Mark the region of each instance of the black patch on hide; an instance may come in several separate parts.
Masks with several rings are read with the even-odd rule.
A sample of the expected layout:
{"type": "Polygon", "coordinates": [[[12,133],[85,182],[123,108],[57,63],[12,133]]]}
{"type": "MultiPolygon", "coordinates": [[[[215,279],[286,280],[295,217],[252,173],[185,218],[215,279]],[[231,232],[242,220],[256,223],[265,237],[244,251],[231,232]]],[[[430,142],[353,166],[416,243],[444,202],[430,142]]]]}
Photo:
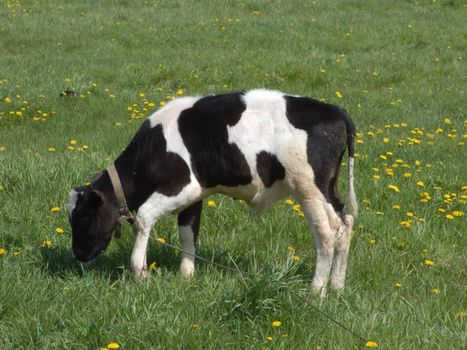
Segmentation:
{"type": "Polygon", "coordinates": [[[275,155],[265,151],[263,151],[257,154],[256,164],[258,173],[262,181],[266,187],[271,187],[275,181],[282,180],[285,178],[285,170],[281,163],[275,155]]]}
{"type": "Polygon", "coordinates": [[[200,184],[207,189],[220,185],[232,187],[249,184],[252,180],[251,172],[245,157],[236,144],[228,142],[228,126],[234,126],[240,119],[246,107],[241,98],[243,94],[237,93],[223,95],[207,96],[197,101],[192,107],[181,112],[178,122],[180,134],[191,156],[192,169],[200,184]]]}

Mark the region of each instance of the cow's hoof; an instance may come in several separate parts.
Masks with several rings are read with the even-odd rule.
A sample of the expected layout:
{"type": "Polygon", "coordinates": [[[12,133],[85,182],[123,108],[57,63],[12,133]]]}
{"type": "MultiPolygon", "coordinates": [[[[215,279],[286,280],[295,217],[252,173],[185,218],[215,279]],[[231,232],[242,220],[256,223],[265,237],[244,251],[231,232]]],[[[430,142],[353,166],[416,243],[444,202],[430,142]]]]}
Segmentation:
{"type": "Polygon", "coordinates": [[[331,289],[331,290],[335,291],[339,291],[343,290],[344,286],[344,282],[338,281],[331,281],[330,285],[331,289]]]}
{"type": "Polygon", "coordinates": [[[145,264],[142,268],[138,269],[133,269],[134,276],[141,280],[144,280],[148,278],[148,269],[146,265],[145,264]]]}
{"type": "Polygon", "coordinates": [[[311,295],[316,296],[320,296],[321,299],[324,299],[326,295],[326,289],[327,289],[325,285],[321,285],[323,286],[312,286],[310,291],[311,295]]]}
{"type": "Polygon", "coordinates": [[[186,279],[190,279],[194,276],[195,270],[194,265],[192,262],[188,261],[182,261],[181,265],[180,266],[180,271],[182,275],[182,277],[186,279]]]}

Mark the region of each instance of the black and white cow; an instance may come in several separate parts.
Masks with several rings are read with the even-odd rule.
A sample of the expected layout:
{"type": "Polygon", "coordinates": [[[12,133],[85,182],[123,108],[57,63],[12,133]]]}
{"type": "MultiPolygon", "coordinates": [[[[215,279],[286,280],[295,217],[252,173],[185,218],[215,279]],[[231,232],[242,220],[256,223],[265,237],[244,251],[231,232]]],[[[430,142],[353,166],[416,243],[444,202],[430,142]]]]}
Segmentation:
{"type": "MultiPolygon", "coordinates": [[[[260,210],[277,200],[292,196],[300,203],[309,223],[313,228],[317,262],[311,289],[318,291],[330,280],[332,288],[338,289],[344,286],[351,232],[357,208],[353,182],[353,147],[355,128],[348,114],[340,108],[305,97],[292,96],[276,91],[259,89],[246,92],[202,97],[184,97],[175,99],[155,113],[144,122],[128,146],[114,162],[129,209],[135,212],[135,229],[136,237],[131,257],[131,267],[136,276],[147,277],[146,251],[151,228],[165,215],[177,213],[182,248],[190,254],[182,254],[181,272],[184,277],[192,276],[195,269],[193,256],[199,230],[202,200],[216,192],[245,200],[253,209],[260,210]],[[349,155],[348,168],[348,192],[345,206],[339,199],[336,188],[339,168],[347,146],[349,155]]],[[[92,259],[108,246],[113,233],[118,227],[119,210],[116,196],[108,172],[104,171],[87,186],[72,189],[70,195],[69,215],[72,228],[72,253],[80,262],[92,259]]]]}

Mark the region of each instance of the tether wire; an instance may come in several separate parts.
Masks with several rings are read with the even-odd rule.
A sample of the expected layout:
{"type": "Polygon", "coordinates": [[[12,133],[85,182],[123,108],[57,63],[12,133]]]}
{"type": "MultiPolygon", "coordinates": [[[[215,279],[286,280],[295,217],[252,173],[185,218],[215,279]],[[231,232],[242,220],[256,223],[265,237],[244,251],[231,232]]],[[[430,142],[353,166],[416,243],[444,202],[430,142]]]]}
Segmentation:
{"type": "MultiPolygon", "coordinates": [[[[238,267],[234,268],[215,262],[214,261],[192,253],[186,251],[179,247],[170,244],[163,241],[159,240],[152,236],[150,236],[153,240],[162,245],[173,250],[176,250],[212,265],[228,271],[238,273],[244,276],[251,276],[254,274],[238,269],[238,267]]],[[[349,327],[345,325],[340,321],[336,319],[326,312],[322,310],[313,304],[293,290],[288,290],[293,294],[299,299],[306,304],[323,316],[361,341],[367,344],[368,340],[366,338],[357,333],[349,327]]]]}

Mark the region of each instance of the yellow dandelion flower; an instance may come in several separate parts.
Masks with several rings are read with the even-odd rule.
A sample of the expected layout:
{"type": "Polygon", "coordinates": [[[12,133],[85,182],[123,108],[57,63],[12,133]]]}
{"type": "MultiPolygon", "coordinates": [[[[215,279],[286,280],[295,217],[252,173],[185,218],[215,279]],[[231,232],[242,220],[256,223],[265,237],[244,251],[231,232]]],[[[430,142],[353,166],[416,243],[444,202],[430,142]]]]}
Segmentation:
{"type": "Polygon", "coordinates": [[[372,176],[374,180],[379,180],[380,178],[380,176],[378,175],[374,175],[372,176]]]}
{"type": "Polygon", "coordinates": [[[47,152],[54,152],[57,150],[55,148],[51,147],[50,146],[47,150],[49,151],[47,152]]]}
{"type": "Polygon", "coordinates": [[[397,205],[393,205],[392,208],[395,209],[399,210],[400,209],[400,205],[396,204],[397,205]]]}
{"type": "Polygon", "coordinates": [[[270,336],[269,335],[266,339],[269,341],[272,341],[274,339],[270,336]]]}
{"type": "Polygon", "coordinates": [[[384,137],[383,140],[384,143],[387,143],[391,140],[387,137],[384,137]]]}
{"type": "Polygon", "coordinates": [[[5,97],[4,100],[4,102],[9,103],[13,102],[11,101],[13,100],[9,97],[5,97]]]}
{"type": "Polygon", "coordinates": [[[58,226],[55,230],[56,233],[59,234],[63,234],[64,232],[63,228],[59,227],[58,226]]]}
{"type": "Polygon", "coordinates": [[[209,200],[207,204],[209,208],[210,207],[216,207],[216,202],[212,200],[209,200]]]}
{"type": "Polygon", "coordinates": [[[440,289],[438,288],[433,288],[432,291],[433,294],[438,295],[440,294],[440,289]]]}
{"type": "Polygon", "coordinates": [[[290,199],[288,199],[284,202],[289,205],[293,205],[295,203],[290,199]]]}
{"type": "Polygon", "coordinates": [[[51,212],[60,212],[61,210],[61,208],[59,207],[52,207],[51,210],[51,212]]]}
{"type": "Polygon", "coordinates": [[[0,256],[1,256],[5,255],[7,251],[6,250],[5,248],[0,248],[0,256]]]}
{"type": "Polygon", "coordinates": [[[385,155],[381,155],[378,157],[382,160],[387,160],[387,157],[385,155]]]}
{"type": "Polygon", "coordinates": [[[380,211],[376,211],[375,215],[376,214],[378,216],[384,216],[384,212],[380,211]]]}
{"type": "Polygon", "coordinates": [[[52,242],[49,240],[44,240],[41,245],[42,248],[44,248],[48,249],[52,247],[52,242]]]}
{"type": "Polygon", "coordinates": [[[304,213],[301,211],[300,210],[297,214],[298,216],[303,218],[304,217],[305,217],[304,213]]]}
{"type": "Polygon", "coordinates": [[[14,251],[13,254],[14,257],[19,257],[21,254],[21,252],[19,251],[14,251]]]}
{"type": "Polygon", "coordinates": [[[184,94],[184,91],[182,89],[178,89],[180,90],[177,90],[176,94],[180,96],[184,94]]]}
{"type": "Polygon", "coordinates": [[[452,123],[449,117],[445,117],[444,120],[445,124],[447,125],[451,125],[452,123]]]}
{"type": "Polygon", "coordinates": [[[398,193],[400,192],[399,188],[395,185],[392,184],[388,186],[388,188],[398,193]]]}
{"type": "Polygon", "coordinates": [[[406,215],[409,217],[413,217],[414,215],[414,213],[409,211],[410,212],[406,212],[406,215]]]}
{"type": "Polygon", "coordinates": [[[115,342],[112,342],[108,344],[107,347],[107,348],[112,349],[116,349],[120,348],[120,345],[119,344],[115,342]]]}
{"type": "Polygon", "coordinates": [[[395,288],[399,289],[403,286],[402,285],[401,283],[395,283],[394,287],[395,285],[395,288]]]}
{"type": "Polygon", "coordinates": [[[415,184],[420,187],[424,187],[424,182],[420,181],[419,181],[415,184]]]}
{"type": "Polygon", "coordinates": [[[425,259],[424,261],[424,265],[429,266],[433,266],[434,264],[434,262],[433,261],[429,259],[425,259]]]}
{"type": "Polygon", "coordinates": [[[450,220],[454,219],[454,216],[450,214],[448,214],[444,217],[446,217],[446,219],[450,220]]]}
{"type": "Polygon", "coordinates": [[[467,316],[467,312],[463,311],[460,311],[456,313],[456,317],[458,317],[458,318],[467,316]]]}
{"type": "Polygon", "coordinates": [[[406,220],[408,221],[401,221],[400,224],[403,228],[410,228],[412,224],[411,220],[406,220]]]}
{"type": "Polygon", "coordinates": [[[343,96],[341,92],[337,91],[336,90],[335,94],[337,98],[342,98],[343,96]]]}
{"type": "Polygon", "coordinates": [[[2,146],[0,148],[0,153],[3,152],[4,152],[8,149],[6,147],[2,146]]]}
{"type": "Polygon", "coordinates": [[[159,237],[158,236],[157,241],[163,244],[166,242],[164,238],[159,237]]]}
{"type": "Polygon", "coordinates": [[[166,103],[163,101],[161,101],[160,104],[161,107],[165,105],[166,103]]]}
{"type": "Polygon", "coordinates": [[[277,320],[273,322],[272,321],[272,326],[276,327],[280,327],[281,325],[281,321],[277,321],[277,320]]]}
{"type": "Polygon", "coordinates": [[[293,261],[300,261],[300,256],[294,255],[292,257],[293,261]]]}
{"type": "Polygon", "coordinates": [[[152,271],[156,269],[156,263],[155,261],[153,262],[149,265],[149,271],[152,271]]]}
{"type": "Polygon", "coordinates": [[[292,207],[294,211],[298,211],[297,212],[301,210],[301,206],[298,204],[294,205],[292,206],[294,207],[292,207]]]}
{"type": "Polygon", "coordinates": [[[460,217],[464,215],[465,214],[461,211],[457,210],[455,211],[454,212],[453,210],[452,215],[456,217],[460,217]]]}
{"type": "Polygon", "coordinates": [[[199,329],[200,325],[196,323],[192,323],[191,328],[194,329],[199,329]]]}
{"type": "Polygon", "coordinates": [[[376,244],[376,240],[375,239],[371,239],[370,242],[370,244],[375,245],[376,244]]]}
{"type": "Polygon", "coordinates": [[[371,341],[367,341],[369,342],[366,342],[365,346],[368,347],[373,348],[377,348],[378,346],[377,342],[371,341]]]}
{"type": "Polygon", "coordinates": [[[405,178],[409,178],[413,175],[410,173],[404,173],[403,177],[404,176],[405,178]]]}
{"type": "Polygon", "coordinates": [[[77,144],[77,140],[73,139],[72,140],[71,139],[69,143],[72,145],[76,145],[77,144]]]}

